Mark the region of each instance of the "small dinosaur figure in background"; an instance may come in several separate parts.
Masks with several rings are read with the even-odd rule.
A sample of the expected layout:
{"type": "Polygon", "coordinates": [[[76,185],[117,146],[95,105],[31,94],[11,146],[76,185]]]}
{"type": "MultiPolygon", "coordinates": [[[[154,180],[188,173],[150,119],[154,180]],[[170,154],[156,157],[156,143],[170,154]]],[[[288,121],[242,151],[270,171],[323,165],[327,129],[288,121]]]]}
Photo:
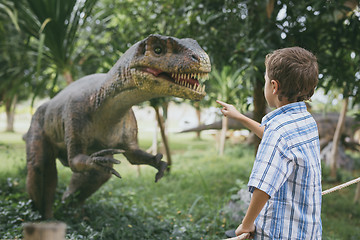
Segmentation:
{"type": "Polygon", "coordinates": [[[179,39],[172,37],[157,35],[151,35],[145,39],[136,43],[126,51],[108,73],[85,76],[71,84],[49,101],[40,106],[32,117],[30,128],[24,138],[26,142],[27,164],[27,190],[36,208],[45,219],[52,218],[53,214],[52,207],[54,201],[57,179],[56,158],[60,160],[62,164],[69,167],[73,172],[69,186],[64,194],[63,199],[73,196],[77,202],[82,203],[113,175],[120,177],[119,173],[113,168],[113,164],[121,163],[113,158],[114,154],[122,153],[131,164],[146,164],[152,166],[158,170],[154,181],[159,181],[167,167],[160,153],[155,156],[139,149],[137,139],[137,123],[131,107],[141,102],[157,97],[172,96],[194,100],[201,100],[206,94],[204,88],[200,82],[207,79],[211,68],[209,57],[194,39],[179,39]]]}

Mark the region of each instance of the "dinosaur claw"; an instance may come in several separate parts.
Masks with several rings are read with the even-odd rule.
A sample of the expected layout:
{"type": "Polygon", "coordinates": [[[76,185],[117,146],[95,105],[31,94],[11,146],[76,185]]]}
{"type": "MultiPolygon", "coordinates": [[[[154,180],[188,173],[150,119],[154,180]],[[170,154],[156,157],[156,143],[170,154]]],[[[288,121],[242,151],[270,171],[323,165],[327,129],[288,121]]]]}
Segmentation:
{"type": "Polygon", "coordinates": [[[107,155],[111,155],[115,154],[124,153],[125,151],[126,150],[118,149],[106,149],[99,151],[92,154],[91,157],[95,157],[107,155]]]}
{"type": "Polygon", "coordinates": [[[157,171],[155,178],[155,182],[158,182],[164,175],[165,170],[166,170],[168,165],[167,164],[166,162],[162,161],[160,161],[158,169],[158,173],[157,171]]]}
{"type": "Polygon", "coordinates": [[[124,151],[126,150],[118,149],[114,149],[113,154],[118,154],[126,152],[124,151]]]}
{"type": "MultiPolygon", "coordinates": [[[[112,174],[119,178],[121,178],[120,174],[114,169],[112,168],[112,164],[117,164],[121,163],[120,161],[111,157],[95,156],[100,152],[98,152],[96,153],[90,157],[89,161],[93,164],[95,169],[99,169],[99,170],[107,172],[112,174]]],[[[106,150],[108,154],[108,152],[106,149],[105,152],[106,150]]]]}
{"type": "Polygon", "coordinates": [[[115,169],[111,169],[111,173],[116,176],[116,177],[121,178],[121,176],[115,169]]]}
{"type": "Polygon", "coordinates": [[[163,154],[159,153],[158,154],[157,153],[155,157],[156,163],[160,163],[162,158],[163,158],[163,154]]]}
{"type": "Polygon", "coordinates": [[[105,157],[94,157],[92,158],[94,163],[97,163],[99,164],[106,163],[118,164],[122,163],[118,160],[113,158],[105,157]]]}
{"type": "Polygon", "coordinates": [[[119,178],[121,178],[121,176],[114,168],[100,165],[100,168],[104,169],[102,170],[104,171],[112,174],[119,178]]]}

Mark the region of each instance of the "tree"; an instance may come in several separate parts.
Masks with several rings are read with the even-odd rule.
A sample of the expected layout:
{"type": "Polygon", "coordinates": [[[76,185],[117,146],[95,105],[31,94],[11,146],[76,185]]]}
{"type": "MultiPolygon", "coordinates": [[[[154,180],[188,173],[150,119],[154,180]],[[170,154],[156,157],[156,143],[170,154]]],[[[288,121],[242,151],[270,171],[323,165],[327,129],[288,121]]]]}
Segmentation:
{"type": "Polygon", "coordinates": [[[320,85],[325,89],[325,93],[335,88],[340,90],[343,97],[343,101],[341,113],[339,117],[338,124],[333,138],[331,154],[331,175],[335,180],[336,176],[338,149],[342,132],[344,125],[344,121],[348,106],[349,98],[352,98],[354,104],[360,102],[359,89],[360,83],[360,79],[359,75],[360,71],[360,55],[360,47],[358,43],[360,40],[360,13],[358,7],[358,1],[341,1],[339,2],[333,2],[327,5],[326,11],[321,8],[317,11],[322,11],[322,23],[320,23],[323,27],[319,30],[318,37],[319,41],[323,43],[319,48],[319,62],[323,65],[322,72],[324,77],[320,85]]]}
{"type": "MultiPolygon", "coordinates": [[[[36,46],[44,42],[43,56],[56,73],[56,76],[62,75],[68,84],[72,82],[74,78],[74,62],[79,61],[77,48],[81,48],[78,42],[81,34],[85,34],[86,30],[81,31],[85,24],[90,18],[90,14],[97,0],[76,1],[72,0],[22,0],[15,1],[15,5],[18,10],[21,17],[19,22],[22,29],[35,39],[33,48],[34,52],[38,53],[36,46]]],[[[56,82],[57,76],[54,80],[56,82]]],[[[45,84],[41,84],[43,87],[45,84]]]]}
{"type": "MultiPolygon", "coordinates": [[[[220,73],[217,69],[213,69],[211,74],[208,92],[209,98],[207,100],[214,103],[216,100],[220,100],[237,105],[238,106],[242,106],[246,104],[246,98],[248,91],[246,84],[241,74],[241,70],[234,71],[230,66],[225,66],[220,73]]],[[[226,135],[228,128],[228,118],[224,116],[222,118],[222,127],[219,144],[219,155],[223,155],[225,146],[226,135]]]]}
{"type": "Polygon", "coordinates": [[[1,81],[0,90],[0,102],[3,102],[5,106],[7,121],[6,131],[14,132],[14,120],[16,104],[18,100],[22,100],[27,98],[29,94],[26,83],[28,82],[29,74],[31,67],[31,57],[25,46],[27,39],[25,35],[21,31],[18,24],[18,19],[17,12],[11,2],[5,1],[0,1],[0,47],[1,51],[0,58],[0,77],[1,81]]]}

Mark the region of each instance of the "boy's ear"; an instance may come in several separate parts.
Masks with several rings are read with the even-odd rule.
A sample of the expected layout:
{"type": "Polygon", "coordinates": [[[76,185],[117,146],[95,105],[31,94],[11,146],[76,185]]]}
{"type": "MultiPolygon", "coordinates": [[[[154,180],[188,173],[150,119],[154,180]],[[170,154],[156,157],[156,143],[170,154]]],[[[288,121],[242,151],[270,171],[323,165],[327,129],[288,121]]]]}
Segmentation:
{"type": "Polygon", "coordinates": [[[272,91],[273,94],[277,94],[279,90],[280,86],[279,82],[276,80],[271,80],[270,83],[271,83],[272,91]]]}

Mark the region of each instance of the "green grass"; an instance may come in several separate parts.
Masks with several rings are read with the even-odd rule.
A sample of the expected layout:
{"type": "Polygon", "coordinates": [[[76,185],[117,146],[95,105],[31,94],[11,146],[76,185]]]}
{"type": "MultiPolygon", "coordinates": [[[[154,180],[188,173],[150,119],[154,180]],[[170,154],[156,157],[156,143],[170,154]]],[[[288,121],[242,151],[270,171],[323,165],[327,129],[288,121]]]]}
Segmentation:
{"type": "Polygon", "coordinates": [[[8,174],[13,174],[21,168],[24,168],[26,163],[25,146],[24,142],[22,140],[22,135],[15,133],[1,133],[0,136],[0,173],[2,177],[8,174]]]}
{"type": "MultiPolygon", "coordinates": [[[[148,166],[137,167],[129,164],[127,160],[121,155],[116,156],[122,163],[116,167],[123,179],[111,178],[108,182],[86,201],[83,207],[75,208],[61,202],[61,195],[65,190],[72,172],[58,163],[59,180],[54,207],[55,218],[67,224],[67,239],[220,239],[224,238],[224,230],[237,227],[238,222],[233,222],[224,211],[238,179],[246,183],[251,170],[254,157],[253,149],[245,145],[227,145],[225,156],[219,157],[216,152],[214,138],[209,135],[204,135],[202,140],[195,139],[193,134],[189,134],[170,134],[169,139],[172,152],[172,159],[173,163],[170,174],[161,179],[158,183],[154,183],[156,170],[148,166]]],[[[22,238],[22,223],[32,221],[39,221],[40,215],[31,209],[31,204],[25,191],[25,147],[20,134],[16,133],[0,133],[0,239],[22,238]]],[[[353,203],[355,186],[324,196],[322,217],[323,225],[323,239],[360,239],[360,206],[353,203]]],[[[141,149],[147,149],[151,143],[151,137],[144,134],[139,137],[141,149]]],[[[351,178],[351,173],[341,173],[343,180],[351,178]]],[[[324,190],[337,184],[324,182],[324,190]]],[[[324,179],[327,179],[328,170],[324,168],[324,179]]]]}

